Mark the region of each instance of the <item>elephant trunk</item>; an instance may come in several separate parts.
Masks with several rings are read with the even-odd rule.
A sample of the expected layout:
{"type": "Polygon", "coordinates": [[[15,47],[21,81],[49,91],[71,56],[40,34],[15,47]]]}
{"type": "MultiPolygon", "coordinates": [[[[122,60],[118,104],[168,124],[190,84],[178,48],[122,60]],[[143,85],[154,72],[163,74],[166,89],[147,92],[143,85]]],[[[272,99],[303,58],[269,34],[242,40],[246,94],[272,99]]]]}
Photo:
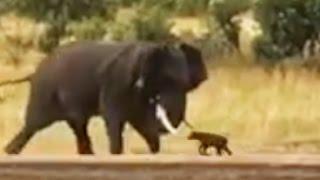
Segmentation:
{"type": "Polygon", "coordinates": [[[155,111],[156,119],[158,119],[162,127],[160,127],[160,132],[164,133],[168,132],[172,134],[177,134],[177,127],[178,129],[180,123],[184,120],[186,104],[186,95],[182,92],[176,91],[178,92],[168,91],[163,91],[159,93],[157,102],[155,104],[155,111]]]}

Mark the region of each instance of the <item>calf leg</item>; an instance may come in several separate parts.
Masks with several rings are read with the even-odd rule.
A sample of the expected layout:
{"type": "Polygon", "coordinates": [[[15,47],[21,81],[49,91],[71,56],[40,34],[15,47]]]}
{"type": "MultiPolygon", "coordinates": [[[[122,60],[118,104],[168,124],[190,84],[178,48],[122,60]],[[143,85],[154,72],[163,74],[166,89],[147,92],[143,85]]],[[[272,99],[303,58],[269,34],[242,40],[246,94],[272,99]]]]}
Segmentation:
{"type": "Polygon", "coordinates": [[[207,156],[208,155],[207,150],[208,146],[205,144],[201,143],[198,149],[200,155],[206,155],[207,156]]]}
{"type": "Polygon", "coordinates": [[[216,148],[216,154],[219,156],[223,155],[222,154],[223,147],[219,146],[214,147],[216,148]]]}
{"type": "Polygon", "coordinates": [[[232,151],[229,149],[227,145],[225,145],[223,149],[227,152],[227,154],[231,156],[232,155],[232,151]]]}

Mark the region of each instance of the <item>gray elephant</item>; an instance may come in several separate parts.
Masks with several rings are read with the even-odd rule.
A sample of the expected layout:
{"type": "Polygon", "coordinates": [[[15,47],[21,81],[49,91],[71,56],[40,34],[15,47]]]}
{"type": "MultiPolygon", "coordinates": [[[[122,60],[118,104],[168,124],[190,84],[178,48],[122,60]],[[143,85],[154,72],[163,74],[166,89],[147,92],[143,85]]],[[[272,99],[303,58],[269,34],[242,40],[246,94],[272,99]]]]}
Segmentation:
{"type": "Polygon", "coordinates": [[[184,43],[176,45],[171,45],[164,43],[142,42],[122,42],[112,43],[88,41],[73,43],[59,48],[41,63],[31,78],[31,91],[26,111],[25,123],[23,127],[10,143],[4,149],[9,154],[18,154],[35,133],[60,120],[65,120],[76,136],[78,153],[83,154],[92,154],[93,152],[87,130],[88,120],[95,115],[101,115],[105,123],[110,144],[110,153],[119,154],[123,153],[123,142],[122,134],[125,124],[129,123],[145,140],[151,152],[156,154],[160,149],[160,135],[174,131],[184,119],[186,107],[186,94],[198,87],[201,83],[207,79],[207,72],[200,51],[193,47],[184,43]]]}

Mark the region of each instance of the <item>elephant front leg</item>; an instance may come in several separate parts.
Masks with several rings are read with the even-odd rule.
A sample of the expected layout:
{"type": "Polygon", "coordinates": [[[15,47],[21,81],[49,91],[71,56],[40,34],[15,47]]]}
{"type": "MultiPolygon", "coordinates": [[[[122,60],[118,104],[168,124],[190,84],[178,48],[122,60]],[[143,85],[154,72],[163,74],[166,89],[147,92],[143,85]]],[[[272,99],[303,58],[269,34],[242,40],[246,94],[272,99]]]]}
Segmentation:
{"type": "Polygon", "coordinates": [[[122,134],[124,127],[126,121],[125,120],[124,114],[125,114],[122,110],[122,105],[119,100],[115,97],[117,96],[112,96],[112,93],[107,96],[105,92],[107,92],[104,88],[102,92],[100,95],[100,99],[99,99],[101,115],[103,116],[105,124],[105,127],[107,131],[107,135],[109,140],[109,145],[110,153],[113,154],[122,154],[123,152],[123,139],[122,134]]]}
{"type": "Polygon", "coordinates": [[[151,152],[152,153],[154,154],[159,153],[160,149],[160,135],[159,135],[157,127],[154,124],[152,125],[145,124],[131,123],[132,125],[142,137],[143,137],[147,144],[151,152]]]}
{"type": "Polygon", "coordinates": [[[141,134],[144,138],[147,143],[149,148],[151,152],[152,153],[154,154],[159,153],[160,149],[160,139],[159,135],[158,135],[154,133],[141,133],[141,134]]]}
{"type": "Polygon", "coordinates": [[[122,134],[124,127],[124,121],[109,119],[108,122],[105,122],[106,125],[107,133],[109,140],[109,145],[110,153],[113,154],[122,154],[123,152],[123,139],[122,134]]]}

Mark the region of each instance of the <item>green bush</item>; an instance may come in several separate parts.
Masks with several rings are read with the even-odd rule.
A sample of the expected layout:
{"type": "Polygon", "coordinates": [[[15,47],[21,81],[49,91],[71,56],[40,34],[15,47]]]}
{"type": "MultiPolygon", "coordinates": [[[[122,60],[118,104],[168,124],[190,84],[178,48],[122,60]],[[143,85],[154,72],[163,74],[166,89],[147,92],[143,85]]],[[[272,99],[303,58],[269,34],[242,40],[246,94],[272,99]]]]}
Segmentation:
{"type": "Polygon", "coordinates": [[[130,7],[134,5],[135,4],[137,4],[141,2],[143,0],[110,0],[110,2],[117,6],[126,7],[130,7]]]}
{"type": "Polygon", "coordinates": [[[106,14],[106,9],[108,0],[45,0],[47,1],[39,0],[4,0],[6,1],[10,1],[10,8],[17,11],[20,14],[24,15],[29,16],[37,20],[44,21],[48,21],[50,22],[59,20],[61,21],[80,20],[84,17],[88,17],[96,15],[102,16],[106,14]]]}
{"type": "Polygon", "coordinates": [[[102,37],[106,34],[107,30],[107,21],[104,19],[100,17],[94,16],[95,17],[87,18],[82,19],[84,20],[79,21],[75,21],[68,24],[66,28],[66,35],[68,36],[72,36],[78,40],[94,39],[98,39],[102,37]]]}
{"type": "Polygon", "coordinates": [[[320,28],[319,22],[320,22],[320,0],[288,0],[284,1],[272,0],[258,0],[255,6],[255,11],[256,19],[260,22],[264,32],[264,38],[268,43],[269,45],[262,43],[260,43],[265,45],[259,47],[258,51],[269,51],[271,56],[278,56],[281,58],[296,55],[301,53],[307,40],[312,39],[316,39],[318,35],[320,28]],[[276,47],[278,48],[271,48],[268,46],[276,47]]]}
{"type": "Polygon", "coordinates": [[[115,40],[149,40],[158,41],[167,39],[170,35],[169,31],[171,27],[167,20],[171,17],[159,6],[147,8],[143,6],[138,6],[134,11],[126,15],[131,17],[121,18],[116,18],[108,23],[108,35],[110,39],[115,40]]]}
{"type": "Polygon", "coordinates": [[[267,59],[270,63],[274,63],[279,59],[285,56],[285,53],[282,48],[275,44],[268,38],[264,36],[263,36],[255,40],[255,50],[254,50],[259,58],[260,59],[267,59]]]}
{"type": "Polygon", "coordinates": [[[109,39],[118,41],[127,40],[133,40],[137,39],[136,31],[134,25],[130,22],[117,21],[113,21],[108,23],[108,30],[107,32],[109,39]]]}
{"type": "Polygon", "coordinates": [[[208,11],[208,7],[209,3],[213,0],[176,0],[175,3],[176,1],[175,7],[175,11],[180,15],[189,15],[191,16],[200,14],[205,13],[208,11]]]}
{"type": "Polygon", "coordinates": [[[156,0],[140,0],[140,2],[139,6],[140,6],[145,9],[148,9],[156,7],[160,8],[165,11],[171,11],[171,12],[175,9],[176,5],[176,1],[178,0],[160,0],[162,1],[156,0]]]}
{"type": "Polygon", "coordinates": [[[138,16],[133,20],[133,25],[136,32],[136,35],[137,39],[142,40],[163,40],[169,37],[170,35],[170,29],[171,25],[170,25],[167,20],[171,17],[160,7],[156,6],[155,7],[148,9],[143,9],[145,8],[138,9],[138,13],[137,11],[138,16]]]}
{"type": "Polygon", "coordinates": [[[210,33],[204,38],[200,39],[198,43],[199,43],[203,53],[206,58],[207,59],[211,60],[215,59],[215,56],[219,58],[229,54],[234,50],[233,44],[231,43],[227,37],[226,32],[221,27],[219,23],[214,16],[207,16],[206,19],[207,25],[209,29],[210,33]]]}
{"type": "Polygon", "coordinates": [[[221,28],[224,30],[227,37],[230,42],[236,47],[238,47],[238,29],[236,25],[232,22],[232,17],[233,17],[237,14],[246,10],[250,8],[252,4],[252,0],[212,0],[210,3],[210,9],[217,22],[219,23],[221,28]]]}
{"type": "MultiPolygon", "coordinates": [[[[103,18],[108,18],[112,13],[113,9],[112,4],[108,5],[108,0],[22,0],[2,0],[8,3],[5,3],[6,9],[14,10],[20,15],[30,17],[34,19],[39,22],[44,22],[50,25],[49,27],[45,37],[44,37],[40,43],[43,51],[48,52],[58,45],[61,38],[65,36],[67,32],[66,28],[71,21],[73,23],[77,21],[80,23],[88,20],[95,16],[103,18]]],[[[94,18],[91,20],[95,21],[94,18]]],[[[96,22],[92,22],[93,24],[96,22]]],[[[91,37],[92,35],[88,36],[91,37]]]]}
{"type": "Polygon", "coordinates": [[[186,16],[196,15],[207,12],[209,3],[214,0],[160,0],[162,1],[156,0],[120,0],[121,3],[119,3],[120,5],[127,6],[139,5],[146,9],[148,9],[156,7],[160,8],[165,11],[169,11],[176,14],[186,16]]]}

